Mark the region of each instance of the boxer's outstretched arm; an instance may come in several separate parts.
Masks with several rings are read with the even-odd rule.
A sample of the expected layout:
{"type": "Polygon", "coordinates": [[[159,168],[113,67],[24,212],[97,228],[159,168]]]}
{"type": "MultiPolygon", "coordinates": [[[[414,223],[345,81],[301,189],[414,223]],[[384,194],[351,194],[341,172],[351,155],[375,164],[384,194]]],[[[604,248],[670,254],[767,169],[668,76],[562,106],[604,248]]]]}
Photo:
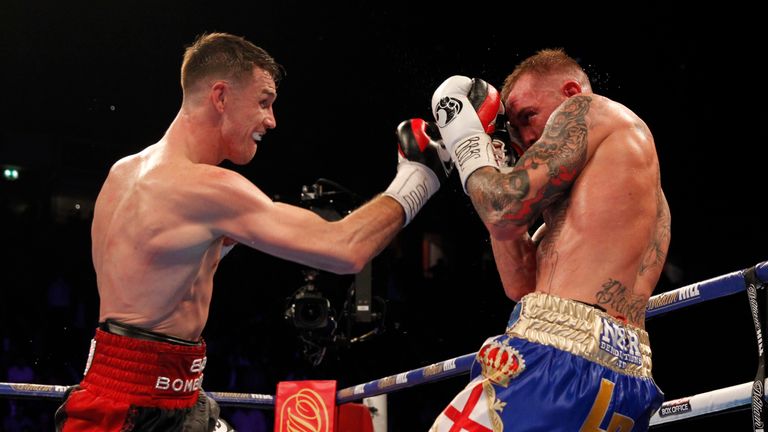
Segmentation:
{"type": "Polygon", "coordinates": [[[200,219],[201,223],[210,227],[212,238],[227,236],[242,244],[278,257],[319,269],[337,273],[356,273],[388,244],[403,225],[404,209],[393,199],[384,196],[376,197],[341,220],[329,222],[310,210],[283,203],[274,202],[249,181],[237,173],[215,167],[208,167],[213,175],[204,182],[204,186],[197,185],[195,191],[189,201],[197,209],[190,209],[191,214],[200,219]]]}

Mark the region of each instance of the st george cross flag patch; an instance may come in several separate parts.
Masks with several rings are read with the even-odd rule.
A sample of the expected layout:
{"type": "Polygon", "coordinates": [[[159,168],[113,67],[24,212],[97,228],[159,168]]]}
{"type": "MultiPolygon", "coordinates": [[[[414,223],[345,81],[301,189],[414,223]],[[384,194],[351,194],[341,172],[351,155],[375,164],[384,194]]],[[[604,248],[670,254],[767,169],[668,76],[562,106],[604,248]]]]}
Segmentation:
{"type": "Polygon", "coordinates": [[[453,399],[445,410],[440,414],[429,432],[503,432],[503,425],[498,413],[506,404],[496,399],[495,391],[488,379],[481,379],[472,382],[453,399]]]}

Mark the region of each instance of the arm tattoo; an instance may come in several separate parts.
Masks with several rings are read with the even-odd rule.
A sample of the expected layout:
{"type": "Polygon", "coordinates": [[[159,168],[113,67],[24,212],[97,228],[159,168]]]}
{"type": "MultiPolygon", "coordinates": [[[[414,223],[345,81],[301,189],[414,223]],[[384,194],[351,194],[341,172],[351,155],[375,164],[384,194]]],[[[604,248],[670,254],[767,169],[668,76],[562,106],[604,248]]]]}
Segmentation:
{"type": "Polygon", "coordinates": [[[501,175],[490,170],[477,171],[470,179],[474,185],[469,194],[482,220],[504,225],[530,226],[540,215],[545,208],[562,197],[570,187],[585,164],[587,157],[588,128],[586,118],[591,102],[591,96],[575,96],[566,100],[551,116],[540,139],[527,150],[510,173],[501,175]],[[546,167],[546,182],[541,188],[531,189],[531,177],[534,171],[546,167]]]}
{"type": "Polygon", "coordinates": [[[596,303],[600,305],[607,305],[618,313],[625,316],[630,323],[642,323],[644,320],[644,314],[647,303],[646,299],[642,296],[635,295],[624,285],[620,281],[610,278],[607,282],[602,285],[601,290],[596,293],[596,303]]]}

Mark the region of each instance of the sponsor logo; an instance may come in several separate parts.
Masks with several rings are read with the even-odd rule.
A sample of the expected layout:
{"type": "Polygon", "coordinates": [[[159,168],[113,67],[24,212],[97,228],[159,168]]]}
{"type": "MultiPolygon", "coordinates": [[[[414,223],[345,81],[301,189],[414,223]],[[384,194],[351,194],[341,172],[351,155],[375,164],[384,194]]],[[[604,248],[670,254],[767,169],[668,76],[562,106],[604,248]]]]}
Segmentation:
{"type": "Polygon", "coordinates": [[[456,363],[455,365],[456,359],[454,358],[452,359],[450,359],[443,362],[443,369],[447,371],[452,370],[456,368],[456,363]]]}
{"type": "Polygon", "coordinates": [[[463,105],[460,100],[447,96],[440,99],[435,107],[434,111],[437,125],[442,128],[449,124],[461,112],[463,105]]]}
{"type": "Polygon", "coordinates": [[[339,397],[343,398],[345,397],[349,397],[353,395],[353,388],[346,388],[339,391],[339,397]]]}
{"type": "Polygon", "coordinates": [[[173,392],[191,392],[199,390],[201,388],[203,380],[203,376],[202,372],[207,364],[207,357],[194,359],[190,365],[189,372],[197,376],[191,377],[179,377],[157,376],[155,389],[160,390],[169,390],[173,392]]]}
{"type": "Polygon", "coordinates": [[[672,415],[677,415],[689,412],[692,410],[689,399],[681,399],[677,400],[670,401],[664,404],[659,411],[659,417],[666,417],[672,415]]]}
{"type": "Polygon", "coordinates": [[[270,401],[274,401],[274,396],[261,394],[243,393],[225,392],[227,393],[213,392],[205,392],[215,398],[219,397],[230,399],[235,399],[247,401],[251,400],[270,401]]]}
{"type": "Polygon", "coordinates": [[[690,285],[676,290],[658,295],[650,300],[646,308],[648,311],[657,309],[677,303],[699,297],[700,295],[699,285],[690,285]]]}
{"type": "Polygon", "coordinates": [[[9,385],[13,390],[26,393],[29,392],[47,392],[62,393],[67,392],[68,386],[54,385],[32,384],[24,383],[9,383],[9,385]]]}
{"type": "Polygon", "coordinates": [[[423,377],[428,377],[439,374],[439,373],[443,372],[443,363],[436,363],[425,368],[423,372],[423,377]]]}
{"type": "Polygon", "coordinates": [[[759,315],[759,308],[757,300],[756,285],[750,284],[747,288],[747,293],[751,310],[752,315],[755,328],[758,347],[759,355],[762,356],[763,354],[763,345],[762,332],[759,315]]]}
{"type": "Polygon", "coordinates": [[[461,167],[469,160],[481,158],[482,156],[480,152],[480,136],[473,136],[458,144],[454,150],[456,163],[461,167]]]}
{"type": "Polygon", "coordinates": [[[321,395],[317,391],[305,388],[300,390],[295,394],[288,398],[283,405],[279,416],[280,422],[279,431],[292,432],[296,431],[317,432],[331,432],[331,423],[328,408],[321,395]]]}
{"type": "Polygon", "coordinates": [[[174,392],[190,392],[198,390],[202,387],[203,376],[202,374],[197,378],[187,378],[189,379],[176,378],[172,380],[168,377],[158,376],[157,379],[155,388],[159,390],[170,390],[174,392]]]}
{"type": "Polygon", "coordinates": [[[617,358],[617,366],[621,368],[625,368],[628,362],[637,365],[642,365],[642,360],[638,336],[636,332],[604,317],[601,317],[602,327],[600,341],[599,345],[600,349],[617,358]]]}
{"type": "Polygon", "coordinates": [[[755,430],[762,430],[763,428],[762,414],[763,410],[763,399],[764,391],[762,378],[753,382],[752,391],[752,408],[753,423],[755,430]]]}
{"type": "Polygon", "coordinates": [[[392,386],[396,384],[396,380],[395,376],[388,376],[390,377],[383,378],[379,380],[378,385],[379,388],[384,388],[392,386]]]}

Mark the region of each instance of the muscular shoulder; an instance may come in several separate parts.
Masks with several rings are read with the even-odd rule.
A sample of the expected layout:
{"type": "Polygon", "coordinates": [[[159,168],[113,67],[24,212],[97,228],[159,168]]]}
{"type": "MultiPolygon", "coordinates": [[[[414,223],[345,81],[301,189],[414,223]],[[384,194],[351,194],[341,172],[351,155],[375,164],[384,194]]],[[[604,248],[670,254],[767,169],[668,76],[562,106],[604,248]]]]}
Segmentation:
{"type": "Polygon", "coordinates": [[[131,175],[136,172],[141,162],[140,154],[134,154],[122,158],[113,164],[110,168],[108,178],[123,178],[131,175]]]}
{"type": "Polygon", "coordinates": [[[649,155],[655,153],[655,146],[651,132],[647,125],[640,117],[627,107],[620,103],[599,95],[590,95],[592,101],[588,120],[589,126],[590,140],[598,147],[612,147],[612,143],[621,147],[620,151],[630,155],[634,153],[649,155]]]}
{"type": "Polygon", "coordinates": [[[620,189],[629,190],[628,184],[636,184],[645,187],[657,183],[659,168],[654,139],[649,128],[641,118],[624,105],[604,97],[597,97],[596,102],[593,123],[590,128],[590,142],[594,142],[589,171],[592,179],[606,177],[599,182],[615,185],[620,189]]]}
{"type": "Polygon", "coordinates": [[[232,170],[216,166],[201,164],[193,164],[187,169],[183,171],[183,181],[190,186],[190,190],[205,190],[217,193],[227,193],[236,195],[241,192],[252,193],[259,191],[256,186],[242,175],[232,170]]]}
{"type": "Polygon", "coordinates": [[[634,130],[640,133],[650,136],[650,130],[642,119],[630,109],[622,104],[605,97],[597,95],[591,95],[592,99],[592,111],[591,119],[594,127],[604,129],[605,133],[610,133],[623,130],[634,130]]]}
{"type": "Polygon", "coordinates": [[[188,208],[201,215],[211,216],[215,214],[228,217],[250,210],[256,210],[270,204],[271,200],[255,185],[249,180],[237,172],[216,166],[200,164],[189,167],[178,180],[179,200],[186,202],[188,208]]]}
{"type": "Polygon", "coordinates": [[[252,190],[256,187],[237,172],[214,165],[193,162],[185,158],[180,158],[163,151],[162,147],[151,146],[141,152],[124,158],[115,163],[110,171],[110,177],[126,179],[133,177],[136,186],[152,196],[156,195],[165,200],[172,200],[176,195],[180,199],[187,199],[190,195],[209,194],[213,195],[231,193],[237,190],[247,189],[252,190]]]}

